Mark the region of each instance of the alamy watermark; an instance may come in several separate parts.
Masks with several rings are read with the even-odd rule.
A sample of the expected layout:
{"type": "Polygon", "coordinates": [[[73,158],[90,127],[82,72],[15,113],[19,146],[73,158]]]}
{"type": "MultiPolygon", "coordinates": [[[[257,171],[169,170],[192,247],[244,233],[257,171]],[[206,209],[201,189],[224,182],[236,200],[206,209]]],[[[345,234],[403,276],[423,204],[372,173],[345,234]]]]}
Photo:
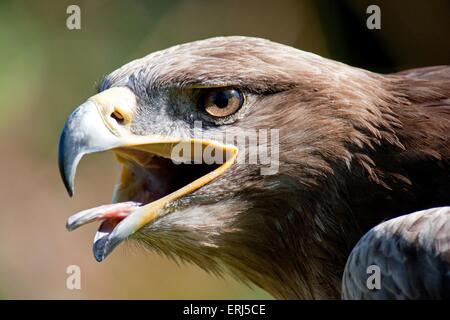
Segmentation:
{"type": "MultiPolygon", "coordinates": [[[[279,169],[279,129],[250,129],[246,130],[235,128],[231,130],[217,131],[205,137],[201,121],[194,121],[193,139],[199,141],[210,140],[218,142],[224,145],[233,145],[237,147],[238,153],[236,160],[237,164],[261,165],[260,173],[263,175],[272,175],[277,173],[279,169]]],[[[176,144],[172,149],[171,154],[172,161],[176,164],[186,163],[195,164],[223,164],[228,160],[228,156],[226,152],[220,152],[219,148],[212,143],[205,146],[198,144],[193,144],[189,141],[176,144]]]]}
{"type": "Polygon", "coordinates": [[[77,5],[69,5],[66,10],[66,13],[69,15],[66,20],[66,25],[67,29],[72,30],[80,30],[81,28],[81,10],[79,6],[77,5]]]}
{"type": "Polygon", "coordinates": [[[366,25],[369,30],[380,29],[381,29],[381,10],[379,6],[377,5],[371,5],[367,7],[366,12],[366,13],[371,15],[366,19],[366,25]]]}
{"type": "Polygon", "coordinates": [[[66,288],[70,290],[81,290],[81,268],[77,265],[69,265],[66,269],[66,274],[70,275],[66,278],[66,288]]]}
{"type": "Polygon", "coordinates": [[[368,265],[366,272],[369,276],[366,281],[366,287],[370,290],[380,290],[381,288],[381,271],[379,266],[375,265],[370,265],[369,267],[368,265]]]}

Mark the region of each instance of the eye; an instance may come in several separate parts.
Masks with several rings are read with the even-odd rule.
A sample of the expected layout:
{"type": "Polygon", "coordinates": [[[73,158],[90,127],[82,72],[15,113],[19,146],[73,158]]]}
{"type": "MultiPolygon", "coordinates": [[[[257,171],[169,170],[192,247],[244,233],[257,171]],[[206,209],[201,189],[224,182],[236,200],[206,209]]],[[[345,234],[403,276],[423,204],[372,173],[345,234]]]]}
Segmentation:
{"type": "Polygon", "coordinates": [[[201,106],[200,107],[210,115],[216,117],[223,117],[228,116],[236,112],[240,109],[243,104],[244,100],[243,94],[239,90],[232,88],[215,88],[207,91],[202,97],[200,101],[201,106]]]}

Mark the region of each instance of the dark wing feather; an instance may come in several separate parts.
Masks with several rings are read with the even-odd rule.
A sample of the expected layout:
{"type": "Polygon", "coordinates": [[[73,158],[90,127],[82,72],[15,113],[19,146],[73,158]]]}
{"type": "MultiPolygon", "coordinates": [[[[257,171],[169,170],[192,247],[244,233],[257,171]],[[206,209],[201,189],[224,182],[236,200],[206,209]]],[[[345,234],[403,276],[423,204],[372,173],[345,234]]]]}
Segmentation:
{"type": "Polygon", "coordinates": [[[450,207],[442,207],[422,211],[399,217],[383,223],[373,228],[360,240],[351,253],[346,265],[343,278],[342,299],[450,299],[450,207]],[[369,290],[366,284],[368,278],[373,272],[367,273],[367,268],[372,265],[380,267],[381,281],[381,288],[369,290]]]}

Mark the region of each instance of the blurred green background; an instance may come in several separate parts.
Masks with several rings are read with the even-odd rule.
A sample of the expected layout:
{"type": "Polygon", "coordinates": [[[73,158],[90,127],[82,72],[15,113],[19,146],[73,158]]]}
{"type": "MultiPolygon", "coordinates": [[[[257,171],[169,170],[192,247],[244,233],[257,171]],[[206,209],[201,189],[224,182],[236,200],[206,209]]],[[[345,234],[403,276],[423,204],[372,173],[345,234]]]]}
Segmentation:
{"type": "Polygon", "coordinates": [[[69,215],[82,209],[109,202],[115,179],[116,164],[110,154],[93,155],[81,163],[77,177],[77,196],[70,200],[59,178],[56,155],[59,133],[68,114],[94,92],[96,83],[104,75],[131,60],[178,43],[222,35],[246,35],[263,37],[353,65],[381,72],[389,72],[415,67],[450,63],[450,1],[441,0],[431,1],[224,1],[114,1],[110,0],[82,1],[31,1],[0,1],[0,197],[0,298],[12,299],[111,298],[158,299],[189,298],[234,298],[238,299],[271,298],[263,291],[240,284],[229,277],[217,278],[193,266],[180,264],[128,245],[121,246],[103,264],[96,263],[90,250],[96,226],[91,225],[71,234],[65,230],[65,221],[69,215]],[[79,265],[82,272],[82,290],[66,290],[66,267],[73,264],[79,265]],[[366,29],[366,9],[369,4],[378,4],[381,8],[382,30],[366,29]],[[81,6],[81,30],[67,30],[66,25],[66,9],[71,3],[81,6]]]}

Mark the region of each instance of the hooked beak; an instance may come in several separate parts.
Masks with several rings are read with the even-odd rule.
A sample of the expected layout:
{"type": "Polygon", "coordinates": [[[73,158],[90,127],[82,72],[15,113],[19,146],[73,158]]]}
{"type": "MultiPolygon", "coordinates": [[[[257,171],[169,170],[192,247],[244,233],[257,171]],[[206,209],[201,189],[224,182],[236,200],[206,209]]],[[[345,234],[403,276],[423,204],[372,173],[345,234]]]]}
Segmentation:
{"type": "Polygon", "coordinates": [[[77,166],[83,155],[90,153],[108,150],[120,145],[119,139],[110,132],[104,125],[96,105],[93,101],[87,101],[76,109],[69,117],[65,124],[63,131],[62,131],[59,143],[58,158],[60,173],[65,186],[70,196],[73,196],[74,190],[74,180],[77,166]]]}
{"type": "Polygon", "coordinates": [[[218,177],[232,165],[237,156],[237,147],[230,145],[225,145],[215,141],[153,135],[140,136],[132,133],[130,127],[137,107],[136,98],[133,92],[127,88],[119,87],[106,90],[92,97],[72,112],[65,124],[59,141],[58,160],[61,177],[70,196],[74,195],[74,180],[78,163],[85,154],[113,150],[122,166],[122,172],[112,200],[116,203],[82,211],[68,219],[67,226],[69,231],[94,221],[101,221],[101,225],[94,239],[94,255],[97,261],[102,261],[118,244],[138,231],[143,227],[166,214],[165,207],[170,203],[194,191],[218,177]],[[211,159],[205,159],[205,150],[214,151],[216,163],[211,164],[211,159]],[[184,166],[187,162],[192,164],[188,171],[184,166]],[[208,163],[206,170],[204,162],[208,163]]]}

